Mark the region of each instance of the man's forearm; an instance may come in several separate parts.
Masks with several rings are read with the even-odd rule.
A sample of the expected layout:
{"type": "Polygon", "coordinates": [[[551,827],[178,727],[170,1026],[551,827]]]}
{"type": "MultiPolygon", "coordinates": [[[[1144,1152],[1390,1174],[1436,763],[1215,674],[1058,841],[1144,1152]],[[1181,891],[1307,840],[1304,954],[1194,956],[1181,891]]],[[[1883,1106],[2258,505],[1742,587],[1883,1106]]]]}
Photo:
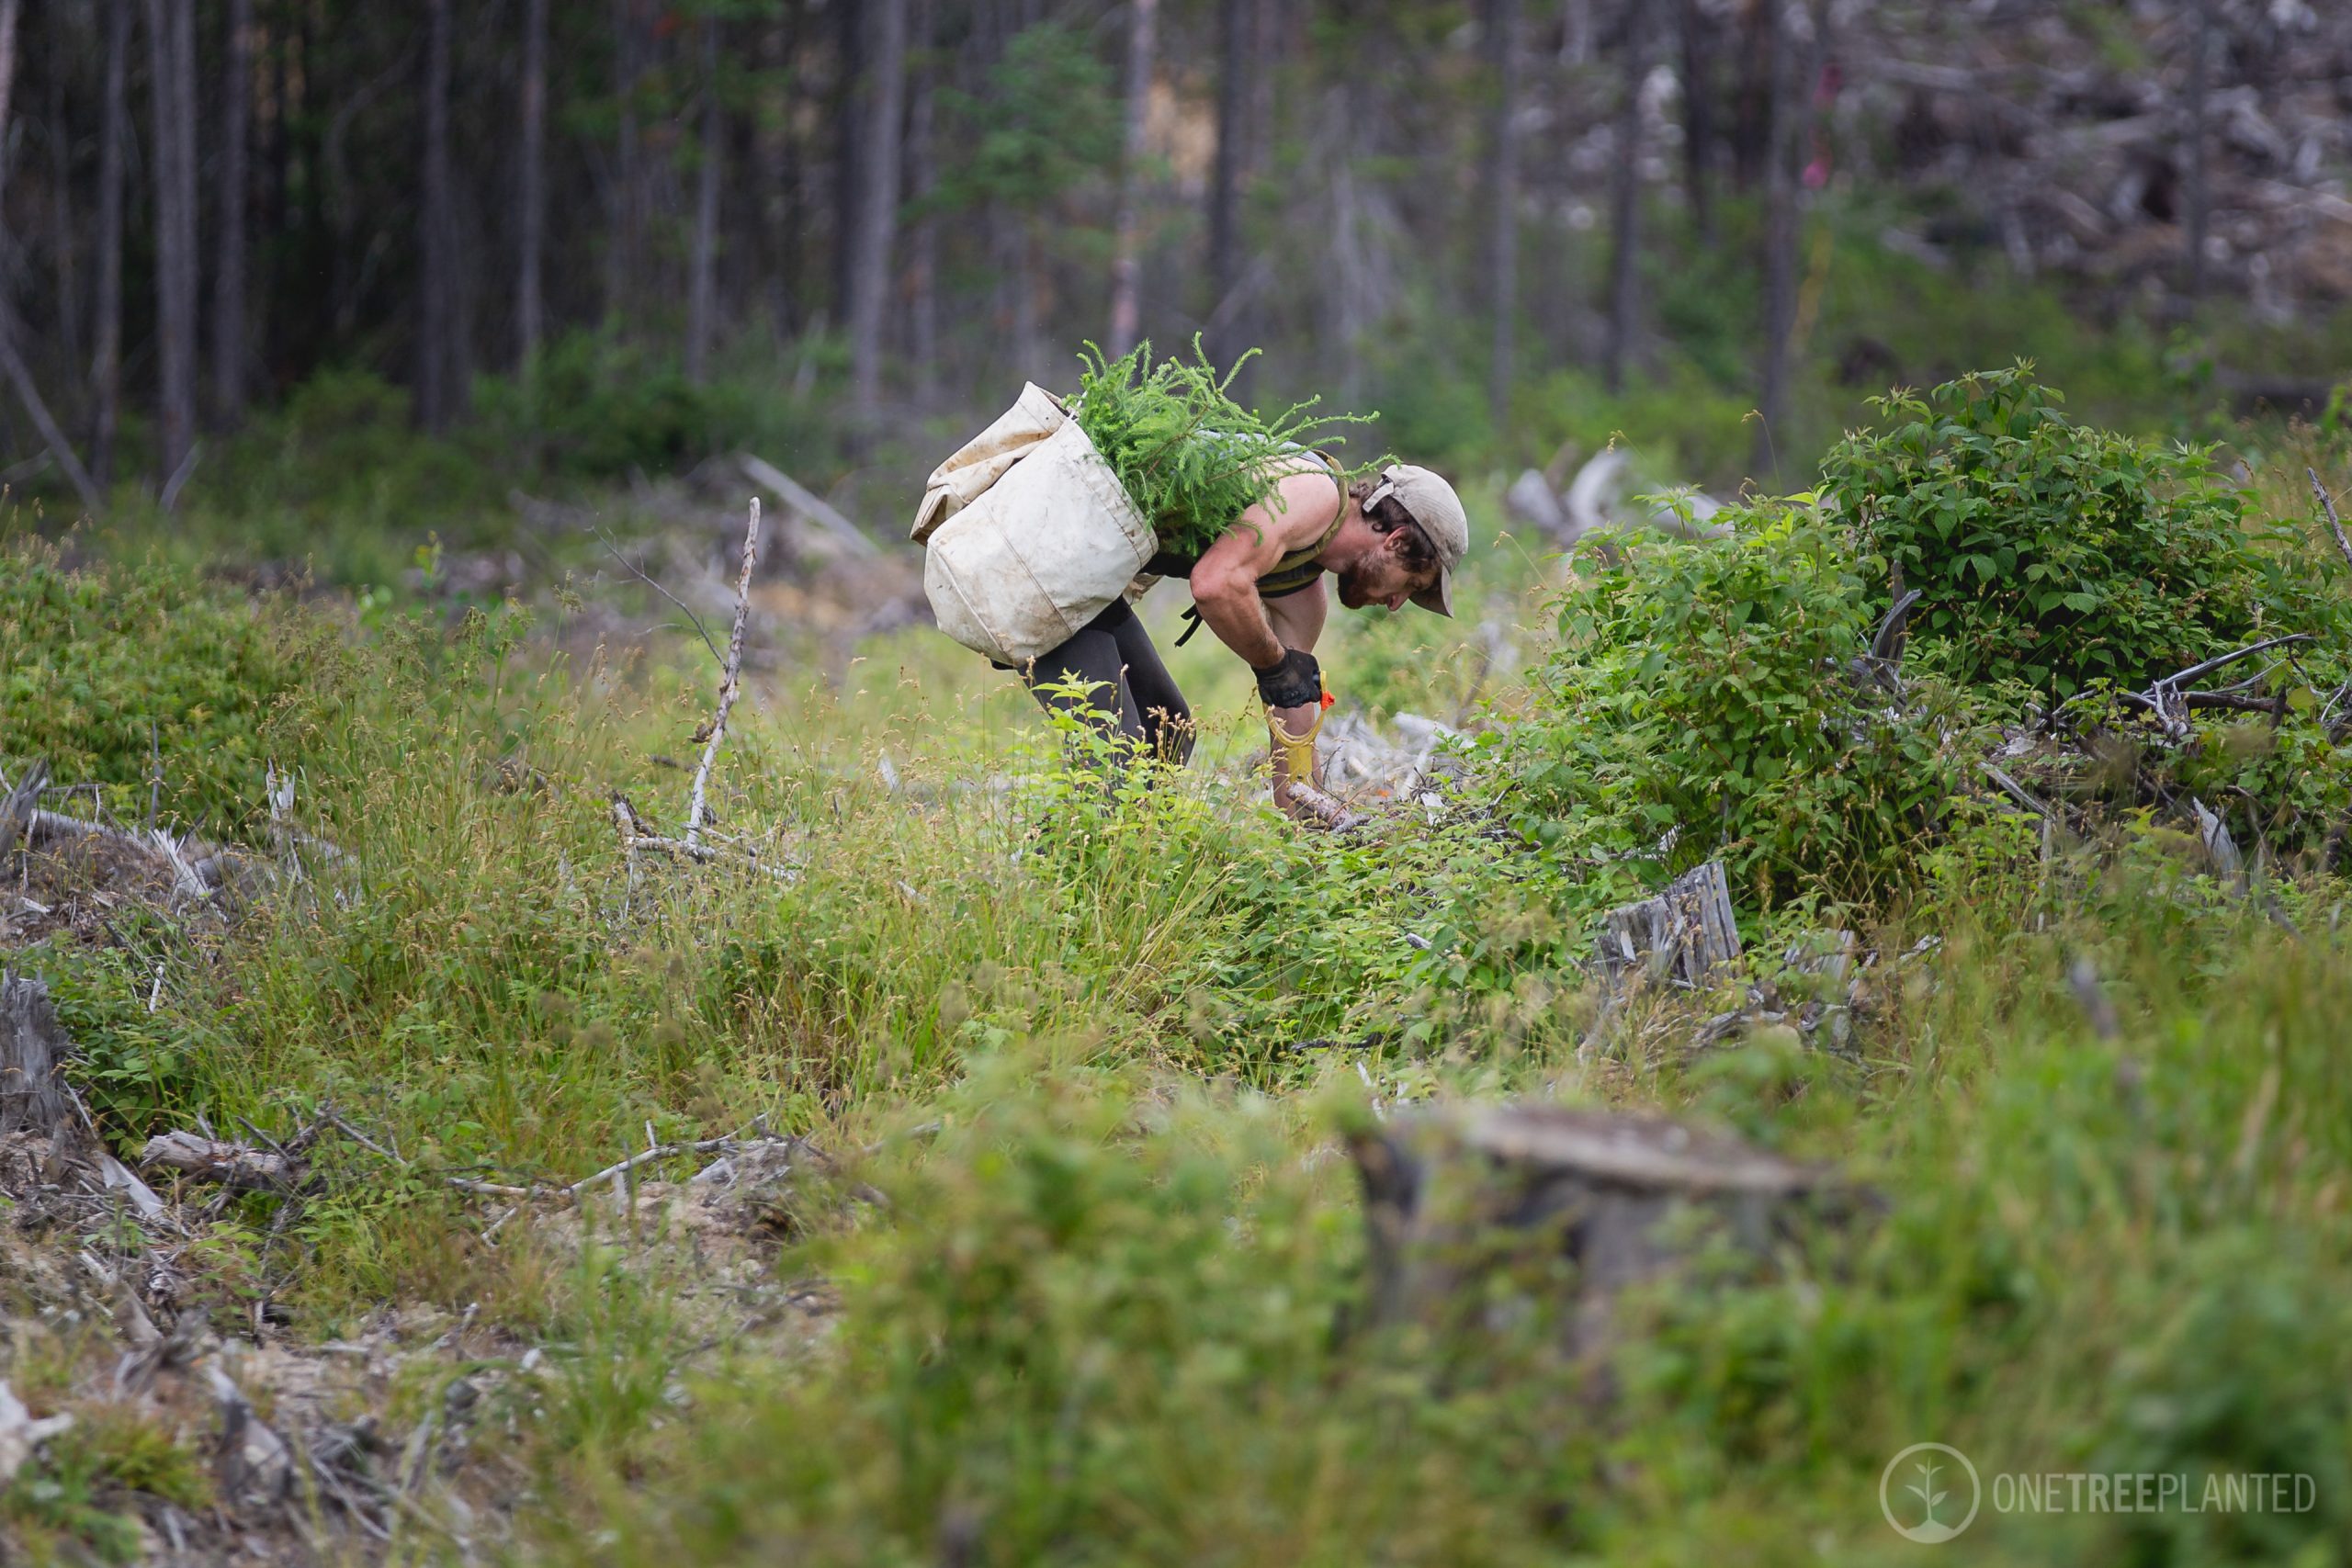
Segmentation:
{"type": "Polygon", "coordinates": [[[1255,670],[1263,670],[1281,661],[1287,649],[1275,632],[1252,583],[1238,592],[1221,583],[1195,585],[1195,603],[1203,619],[1217,637],[1255,670]]]}

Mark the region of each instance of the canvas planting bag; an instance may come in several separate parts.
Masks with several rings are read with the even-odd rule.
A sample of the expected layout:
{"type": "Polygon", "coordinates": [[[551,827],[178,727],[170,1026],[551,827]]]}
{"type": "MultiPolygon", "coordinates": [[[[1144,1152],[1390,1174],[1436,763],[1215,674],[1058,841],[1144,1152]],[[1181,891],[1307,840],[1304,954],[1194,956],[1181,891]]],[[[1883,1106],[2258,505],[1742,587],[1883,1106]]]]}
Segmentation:
{"type": "Polygon", "coordinates": [[[1154,533],[1078,423],[1052,396],[1031,383],[1012,409],[933,472],[911,536],[927,545],[923,584],[940,628],[956,641],[1000,662],[1018,667],[1067,641],[1123,592],[1158,547],[1154,533]]]}

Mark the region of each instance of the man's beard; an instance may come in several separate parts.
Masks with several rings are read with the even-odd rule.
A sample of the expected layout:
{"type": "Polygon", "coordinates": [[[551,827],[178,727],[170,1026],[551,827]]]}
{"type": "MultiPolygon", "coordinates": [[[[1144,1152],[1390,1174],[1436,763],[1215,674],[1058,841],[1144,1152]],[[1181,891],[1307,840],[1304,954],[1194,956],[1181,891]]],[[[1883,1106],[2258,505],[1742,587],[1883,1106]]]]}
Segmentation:
{"type": "Polygon", "coordinates": [[[1362,608],[1373,601],[1363,586],[1363,574],[1357,569],[1347,569],[1337,573],[1340,600],[1343,607],[1350,609],[1362,608]]]}

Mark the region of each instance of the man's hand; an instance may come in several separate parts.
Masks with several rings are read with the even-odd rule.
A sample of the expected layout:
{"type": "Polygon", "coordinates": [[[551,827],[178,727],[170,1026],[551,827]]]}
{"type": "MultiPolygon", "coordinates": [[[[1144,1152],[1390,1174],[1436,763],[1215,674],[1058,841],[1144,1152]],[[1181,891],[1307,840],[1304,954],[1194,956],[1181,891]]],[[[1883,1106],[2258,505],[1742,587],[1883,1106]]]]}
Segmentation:
{"type": "Polygon", "coordinates": [[[1260,695],[1269,710],[1307,710],[1309,724],[1319,708],[1323,691],[1318,664],[1311,653],[1302,649],[1286,649],[1278,661],[1256,670],[1260,695]]]}

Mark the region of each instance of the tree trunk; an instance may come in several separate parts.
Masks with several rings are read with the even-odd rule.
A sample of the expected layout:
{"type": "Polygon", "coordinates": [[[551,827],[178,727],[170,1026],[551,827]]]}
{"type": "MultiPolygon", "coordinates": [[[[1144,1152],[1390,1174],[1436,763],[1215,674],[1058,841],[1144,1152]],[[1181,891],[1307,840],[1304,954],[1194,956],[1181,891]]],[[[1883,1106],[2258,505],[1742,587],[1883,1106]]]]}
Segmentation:
{"type": "Polygon", "coordinates": [[[1517,215],[1519,193],[1519,140],[1516,111],[1519,85],[1519,0],[1490,0],[1487,20],[1491,60],[1498,93],[1490,135],[1491,161],[1488,182],[1490,205],[1489,305],[1492,313],[1488,396],[1491,420],[1498,435],[1508,423],[1514,369],[1516,320],[1517,215]]]}
{"type": "Polygon", "coordinates": [[[1612,249],[1610,311],[1603,354],[1603,381],[1611,394],[1622,390],[1624,366],[1634,333],[1638,302],[1639,147],[1641,130],[1640,93],[1648,67],[1647,0],[1628,0],[1625,21],[1623,95],[1617,116],[1611,191],[1612,249]]]}
{"type": "MultiPolygon", "coordinates": [[[[7,160],[6,156],[6,137],[15,75],[17,32],[21,0],[0,0],[0,199],[5,197],[7,160]]],[[[0,207],[0,219],[5,219],[5,207],[0,207]]]]}
{"type": "Polygon", "coordinates": [[[1702,244],[1712,249],[1717,238],[1711,175],[1715,133],[1711,25],[1702,0],[1683,0],[1680,20],[1685,185],[1697,237],[1702,244]]]}
{"type": "Polygon", "coordinates": [[[145,0],[150,36],[151,101],[154,123],[153,165],[157,303],[156,355],[159,389],[159,434],[163,476],[167,492],[187,466],[193,448],[196,418],[197,264],[193,28],[193,0],[145,0]]]}
{"type": "Polygon", "coordinates": [[[1245,175],[1244,121],[1249,97],[1251,59],[1250,50],[1250,0],[1219,0],[1219,78],[1216,146],[1210,195],[1208,269],[1211,315],[1226,314],[1231,323],[1224,342],[1208,344],[1219,361],[1233,358],[1248,335],[1237,312],[1227,312],[1227,299],[1240,280],[1239,205],[1245,175]]]}
{"type": "Polygon", "coordinates": [[[719,25],[716,15],[705,14],[700,22],[702,65],[701,164],[698,173],[696,216],[692,259],[684,370],[690,385],[706,383],[715,310],[715,276],[718,236],[723,129],[718,79],[719,61],[719,25]]]}
{"type": "MultiPolygon", "coordinates": [[[[100,500],[91,479],[47,408],[15,344],[18,335],[16,313],[5,289],[0,288],[0,371],[14,388],[53,457],[92,512],[99,509],[100,500]]],[[[6,148],[16,61],[19,0],[0,0],[0,149],[6,148]]],[[[0,220],[5,219],[5,157],[0,157],[0,220]]],[[[0,221],[0,257],[7,251],[5,221],[0,221]]]]}
{"type": "Polygon", "coordinates": [[[455,236],[448,130],[450,62],[450,0],[425,0],[426,41],[424,120],[421,309],[419,314],[416,415],[421,427],[435,435],[447,432],[461,407],[455,352],[456,276],[455,236]]]}
{"type": "Polygon", "coordinates": [[[1142,208],[1148,105],[1153,68],[1154,29],[1158,0],[1129,0],[1123,163],[1112,272],[1112,292],[1107,349],[1114,357],[1125,354],[1140,336],[1140,296],[1142,208]]]}
{"type": "Polygon", "coordinates": [[[861,158],[868,151],[864,144],[862,85],[865,83],[868,51],[865,12],[860,5],[843,5],[839,7],[836,47],[838,71],[834,104],[833,223],[830,310],[837,322],[846,318],[854,291],[855,243],[861,230],[858,209],[862,192],[861,158]]]}
{"type": "Polygon", "coordinates": [[[58,340],[67,364],[81,359],[83,314],[77,264],[77,234],[71,206],[73,188],[73,140],[65,99],[66,85],[72,75],[67,26],[62,18],[52,14],[45,29],[48,42],[47,140],[51,152],[52,240],[58,340]]]}
{"type": "Polygon", "coordinates": [[[931,52],[936,35],[936,0],[913,0],[910,37],[924,62],[910,80],[906,175],[911,199],[920,212],[910,230],[910,284],[908,344],[918,403],[927,408],[936,403],[939,388],[939,292],[938,220],[928,209],[936,188],[935,109],[938,67],[931,52]]]}
{"type": "Polygon", "coordinates": [[[2207,167],[2207,78],[2211,42],[2211,0],[2187,0],[2189,60],[2187,78],[2185,205],[2186,291],[2193,300],[2204,292],[2209,203],[2207,167]]]}
{"type": "Polygon", "coordinates": [[[221,427],[233,427],[243,412],[245,355],[245,258],[249,114],[251,99],[250,45],[252,0],[228,0],[221,122],[222,145],[219,168],[219,231],[214,310],[214,419],[221,427]]]}
{"type": "Polygon", "coordinates": [[[538,351],[544,332],[542,288],[542,254],[545,216],[545,143],[548,0],[526,0],[521,105],[521,129],[516,300],[517,363],[527,371],[538,351]]]}
{"type": "Polygon", "coordinates": [[[131,0],[107,0],[107,51],[104,74],[96,236],[96,288],[92,375],[94,418],[90,467],[96,485],[103,491],[111,482],[113,453],[119,419],[124,202],[124,144],[130,133],[126,87],[131,0]]]}
{"type": "Polygon", "coordinates": [[[907,38],[907,0],[872,0],[866,8],[872,28],[860,163],[863,178],[858,202],[857,241],[851,284],[852,401],[862,434],[870,434],[878,421],[881,389],[883,310],[889,292],[891,247],[899,201],[899,139],[904,103],[904,69],[907,38]]]}
{"type": "Polygon", "coordinates": [[[614,0],[616,88],[619,109],[610,227],[605,255],[605,315],[608,327],[621,321],[635,277],[639,219],[637,97],[639,63],[634,0],[614,0]]]}
{"type": "Polygon", "coordinates": [[[1758,0],[1758,19],[1765,134],[1762,146],[1765,185],[1763,326],[1758,374],[1758,423],[1750,467],[1757,476],[1775,479],[1781,470],[1776,444],[1787,402],[1788,350],[1794,309],[1796,214],[1791,152],[1794,138],[1794,50],[1783,14],[1786,0],[1758,0]]]}

